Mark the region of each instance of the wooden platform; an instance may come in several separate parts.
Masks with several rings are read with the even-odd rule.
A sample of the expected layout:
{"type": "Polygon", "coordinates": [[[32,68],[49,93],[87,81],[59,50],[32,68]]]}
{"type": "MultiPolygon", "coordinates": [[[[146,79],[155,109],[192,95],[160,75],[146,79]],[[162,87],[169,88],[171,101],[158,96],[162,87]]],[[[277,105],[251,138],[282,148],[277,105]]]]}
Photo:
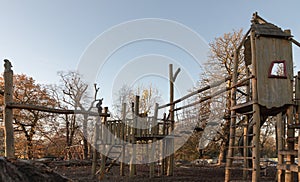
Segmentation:
{"type": "Polygon", "coordinates": [[[233,110],[234,110],[238,113],[243,114],[249,112],[251,112],[253,107],[252,106],[254,102],[252,101],[249,102],[238,104],[230,109],[233,110]]]}
{"type": "Polygon", "coordinates": [[[137,135],[135,136],[136,140],[149,140],[158,139],[159,140],[164,138],[168,135],[137,135]]]}
{"type": "MultiPolygon", "coordinates": [[[[240,114],[244,114],[251,113],[253,110],[253,104],[257,102],[251,101],[248,102],[235,105],[237,106],[231,107],[231,110],[235,110],[236,112],[240,114]]],[[[288,105],[284,105],[283,107],[275,108],[271,108],[269,109],[264,106],[260,106],[262,116],[263,115],[270,116],[274,116],[283,111],[287,109],[288,105]]],[[[300,129],[300,125],[296,127],[299,127],[300,129]]]]}

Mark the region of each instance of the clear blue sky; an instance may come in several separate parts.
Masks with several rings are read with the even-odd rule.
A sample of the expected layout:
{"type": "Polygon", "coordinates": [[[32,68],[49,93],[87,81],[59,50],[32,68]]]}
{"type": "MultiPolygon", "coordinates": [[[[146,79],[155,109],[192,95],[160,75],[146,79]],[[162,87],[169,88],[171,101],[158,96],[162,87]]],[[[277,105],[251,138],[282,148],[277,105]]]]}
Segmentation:
{"type": "MultiPolygon", "coordinates": [[[[266,0],[262,1],[254,0],[226,0],[228,1],[214,0],[205,1],[197,0],[182,1],[176,0],[99,0],[97,1],[51,0],[32,1],[34,0],[18,1],[13,0],[9,1],[0,0],[0,20],[1,24],[0,33],[0,59],[11,59],[15,73],[24,73],[32,77],[40,83],[58,83],[57,71],[66,70],[64,71],[76,69],[80,59],[87,46],[98,36],[105,31],[113,26],[127,21],[144,18],[160,18],[172,20],[183,24],[196,32],[208,42],[213,41],[215,37],[221,36],[223,33],[230,32],[234,29],[242,28],[245,30],[249,28],[252,13],[257,12],[265,19],[285,29],[291,29],[295,39],[300,40],[300,15],[299,13],[300,1],[296,0],[276,1],[266,0]]],[[[294,52],[295,55],[294,60],[298,68],[300,64],[300,49],[295,47],[294,52]]],[[[144,45],[147,49],[151,49],[151,44],[144,45]]],[[[149,51],[146,53],[157,53],[157,51],[149,51]]],[[[105,89],[105,83],[100,81],[105,89]]]]}

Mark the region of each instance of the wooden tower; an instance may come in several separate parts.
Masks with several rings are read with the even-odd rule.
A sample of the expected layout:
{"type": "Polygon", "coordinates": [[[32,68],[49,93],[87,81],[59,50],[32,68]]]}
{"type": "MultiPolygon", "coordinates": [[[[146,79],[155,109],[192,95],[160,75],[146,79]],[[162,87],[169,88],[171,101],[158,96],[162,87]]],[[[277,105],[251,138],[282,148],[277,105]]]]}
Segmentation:
{"type": "Polygon", "coordinates": [[[252,19],[252,23],[251,27],[244,37],[240,45],[235,51],[232,81],[233,85],[231,91],[231,117],[229,147],[226,164],[225,181],[231,181],[231,169],[243,169],[243,179],[252,178],[252,181],[259,181],[261,168],[260,163],[260,128],[269,116],[277,116],[279,129],[279,140],[278,145],[279,163],[278,167],[279,171],[278,179],[283,180],[282,171],[286,171],[285,176],[285,181],[292,181],[291,168],[286,165],[294,164],[295,155],[299,155],[295,150],[295,135],[294,114],[293,112],[296,105],[293,92],[294,81],[293,73],[292,42],[300,44],[292,39],[291,32],[288,30],[283,31],[278,27],[264,20],[255,13],[252,19]],[[248,73],[248,77],[238,82],[238,76],[240,68],[238,62],[241,49],[244,51],[244,59],[246,68],[248,73]],[[245,91],[246,98],[238,103],[236,95],[241,90],[245,91]],[[287,132],[284,131],[282,115],[286,116],[286,120],[288,127],[287,132]],[[233,165],[234,162],[240,160],[243,162],[242,167],[233,165]],[[284,144],[282,140],[284,133],[289,140],[284,144]],[[237,128],[244,132],[238,136],[237,128]],[[287,162],[283,165],[283,157],[287,162]],[[252,173],[252,176],[247,175],[252,173]]]}

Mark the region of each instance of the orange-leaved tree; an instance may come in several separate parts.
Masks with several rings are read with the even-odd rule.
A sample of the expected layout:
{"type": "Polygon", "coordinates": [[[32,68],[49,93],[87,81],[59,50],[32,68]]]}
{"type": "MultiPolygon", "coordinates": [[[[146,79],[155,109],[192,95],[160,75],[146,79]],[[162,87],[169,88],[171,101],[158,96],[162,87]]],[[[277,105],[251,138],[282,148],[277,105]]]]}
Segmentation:
{"type": "MultiPolygon", "coordinates": [[[[19,75],[14,75],[13,84],[13,101],[18,103],[50,107],[55,107],[57,103],[56,100],[50,97],[45,88],[39,84],[37,84],[33,78],[23,74],[19,75]]],[[[51,114],[35,110],[14,109],[13,113],[13,117],[14,127],[15,131],[20,132],[19,134],[24,136],[26,140],[26,155],[23,156],[31,160],[34,156],[34,150],[33,143],[35,136],[41,134],[45,128],[45,126],[38,126],[42,124],[40,121],[49,117],[51,114]]],[[[2,77],[0,81],[0,86],[4,86],[4,81],[2,77]]],[[[2,96],[1,101],[3,105],[3,98],[2,96]]],[[[25,146],[23,145],[15,145],[18,146],[25,146]]],[[[16,136],[18,135],[16,132],[16,136]]]]}

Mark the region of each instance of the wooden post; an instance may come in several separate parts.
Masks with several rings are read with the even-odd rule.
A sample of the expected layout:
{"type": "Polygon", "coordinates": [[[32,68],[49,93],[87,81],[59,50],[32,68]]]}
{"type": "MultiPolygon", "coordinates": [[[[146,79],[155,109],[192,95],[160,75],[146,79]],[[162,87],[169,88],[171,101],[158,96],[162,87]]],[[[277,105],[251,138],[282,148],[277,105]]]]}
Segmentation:
{"type": "Polygon", "coordinates": [[[296,110],[297,108],[297,113],[296,111],[297,115],[296,122],[298,124],[300,124],[300,71],[299,71],[295,80],[295,99],[297,107],[296,110]]]}
{"type": "Polygon", "coordinates": [[[5,127],[5,156],[8,158],[15,158],[14,139],[13,120],[13,109],[6,106],[10,103],[13,102],[13,70],[11,70],[11,64],[9,60],[4,60],[5,64],[4,65],[5,68],[4,75],[4,117],[3,115],[5,127]]]}
{"type": "MultiPolygon", "coordinates": [[[[298,171],[300,168],[300,161],[299,163],[300,155],[300,145],[299,147],[300,141],[300,135],[298,132],[298,154],[297,152],[298,156],[297,154],[298,158],[298,171]]],[[[298,172],[298,182],[300,178],[300,172],[298,172]]]]}
{"type": "MultiPolygon", "coordinates": [[[[300,71],[298,71],[297,76],[295,82],[295,97],[297,109],[296,107],[297,112],[296,110],[296,116],[298,116],[294,119],[296,119],[296,124],[300,124],[300,71]]],[[[298,160],[300,159],[300,135],[298,132],[298,160]]],[[[298,169],[300,169],[300,162],[298,161],[298,169]]],[[[298,172],[298,179],[300,179],[300,172],[298,172]]]]}
{"type": "Polygon", "coordinates": [[[260,107],[258,103],[257,86],[257,80],[256,76],[257,76],[256,70],[257,72],[256,57],[256,44],[255,39],[256,41],[254,29],[253,31],[252,29],[250,39],[251,43],[252,61],[252,67],[253,71],[252,73],[254,77],[252,80],[252,100],[254,101],[253,108],[253,123],[254,121],[253,132],[254,136],[253,137],[253,145],[252,158],[253,166],[252,177],[252,181],[259,181],[260,177],[260,119],[261,121],[260,114],[260,107]]]}
{"type": "Polygon", "coordinates": [[[149,177],[152,178],[154,177],[154,167],[155,161],[154,163],[155,157],[153,156],[155,156],[156,140],[155,136],[156,130],[157,121],[158,113],[158,105],[156,102],[155,106],[153,120],[152,125],[152,129],[153,131],[151,132],[153,136],[151,147],[150,162],[151,162],[150,165],[150,172],[149,177]]]}
{"type": "MultiPolygon", "coordinates": [[[[170,114],[171,128],[170,132],[171,134],[174,130],[175,125],[174,122],[174,103],[173,105],[174,99],[174,83],[180,71],[180,68],[177,69],[174,75],[173,72],[173,65],[171,64],[169,64],[169,72],[170,90],[170,114]]],[[[167,176],[173,176],[174,164],[174,138],[170,138],[168,143],[170,144],[167,147],[169,151],[170,155],[168,158],[168,163],[167,176]]]]}
{"type": "MultiPolygon", "coordinates": [[[[226,163],[225,176],[225,182],[231,181],[230,180],[230,168],[232,165],[233,160],[234,150],[233,146],[235,145],[235,134],[236,116],[236,111],[232,109],[231,110],[231,114],[230,129],[230,133],[229,146],[226,163]]],[[[232,77],[232,85],[236,85],[237,81],[237,77],[238,61],[238,53],[237,49],[234,53],[234,61],[232,77]]],[[[231,92],[231,108],[235,106],[236,104],[236,87],[232,87],[231,92]]]]}
{"type": "MultiPolygon", "coordinates": [[[[277,141],[278,147],[277,145],[278,151],[278,166],[282,165],[284,161],[284,159],[283,155],[280,154],[280,151],[284,150],[284,145],[283,141],[284,133],[284,126],[282,117],[282,113],[279,113],[277,116],[277,137],[278,135],[277,141]]],[[[280,182],[284,182],[284,171],[280,169],[278,169],[277,172],[277,181],[280,182]]]]}
{"type": "Polygon", "coordinates": [[[258,104],[256,103],[254,104],[253,105],[253,112],[254,110],[253,119],[254,124],[253,129],[253,135],[254,133],[253,140],[253,147],[252,156],[253,166],[252,177],[252,181],[259,181],[260,175],[260,118],[260,108],[258,104]]]}
{"type": "Polygon", "coordinates": [[[94,136],[94,144],[93,153],[92,168],[92,173],[93,177],[95,177],[97,164],[98,152],[98,144],[97,144],[99,137],[99,125],[101,125],[101,119],[99,115],[97,122],[95,123],[94,136]]]}
{"type": "Polygon", "coordinates": [[[123,103],[122,108],[122,116],[121,131],[121,135],[123,136],[119,137],[123,140],[121,141],[122,145],[122,152],[121,156],[122,156],[120,167],[120,175],[123,176],[125,175],[125,171],[124,173],[125,167],[125,143],[126,137],[125,130],[126,114],[126,103],[123,103]]]}
{"type": "MultiPolygon", "coordinates": [[[[161,143],[162,143],[162,161],[161,170],[161,174],[164,175],[166,174],[166,156],[165,158],[166,152],[166,139],[163,139],[161,143]]],[[[167,127],[166,129],[166,113],[164,113],[163,121],[162,132],[163,136],[166,136],[167,132],[166,131],[167,127]]]]}
{"type": "MultiPolygon", "coordinates": [[[[294,129],[290,128],[288,128],[287,131],[287,139],[288,137],[287,144],[287,150],[290,151],[294,150],[295,142],[294,144],[295,139],[294,141],[295,134],[294,129]]],[[[292,125],[293,123],[293,106],[289,106],[287,110],[287,125],[292,125]]],[[[285,181],[290,182],[288,181],[293,181],[293,175],[291,170],[286,169],[285,174],[285,181]]],[[[294,163],[294,156],[290,154],[288,154],[286,160],[286,164],[289,165],[294,163]]]]}
{"type": "Polygon", "coordinates": [[[136,96],[135,100],[134,117],[132,131],[132,146],[133,146],[130,164],[130,177],[134,177],[132,176],[136,175],[136,144],[137,126],[138,119],[139,113],[139,96],[136,96]]]}
{"type": "MultiPolygon", "coordinates": [[[[103,148],[101,156],[101,160],[100,173],[101,174],[100,178],[102,179],[105,172],[106,158],[107,160],[106,153],[106,146],[108,141],[107,134],[108,134],[107,131],[108,130],[107,125],[108,127],[107,122],[107,117],[105,117],[103,118],[102,127],[102,136],[103,144],[103,148]]],[[[108,112],[108,107],[104,107],[104,113],[107,114],[108,112]]]]}
{"type": "MultiPolygon", "coordinates": [[[[248,149],[249,151],[248,144],[248,130],[250,115],[247,114],[245,119],[244,134],[243,138],[244,140],[244,147],[243,151],[244,161],[244,166],[245,170],[243,170],[243,179],[246,180],[248,176],[248,170],[246,168],[249,166],[247,156],[248,158],[248,149]]],[[[250,80],[246,87],[246,91],[247,95],[246,98],[246,102],[249,102],[250,100],[250,80]]],[[[251,76],[250,75],[250,71],[248,67],[247,68],[247,77],[251,76]]]]}

